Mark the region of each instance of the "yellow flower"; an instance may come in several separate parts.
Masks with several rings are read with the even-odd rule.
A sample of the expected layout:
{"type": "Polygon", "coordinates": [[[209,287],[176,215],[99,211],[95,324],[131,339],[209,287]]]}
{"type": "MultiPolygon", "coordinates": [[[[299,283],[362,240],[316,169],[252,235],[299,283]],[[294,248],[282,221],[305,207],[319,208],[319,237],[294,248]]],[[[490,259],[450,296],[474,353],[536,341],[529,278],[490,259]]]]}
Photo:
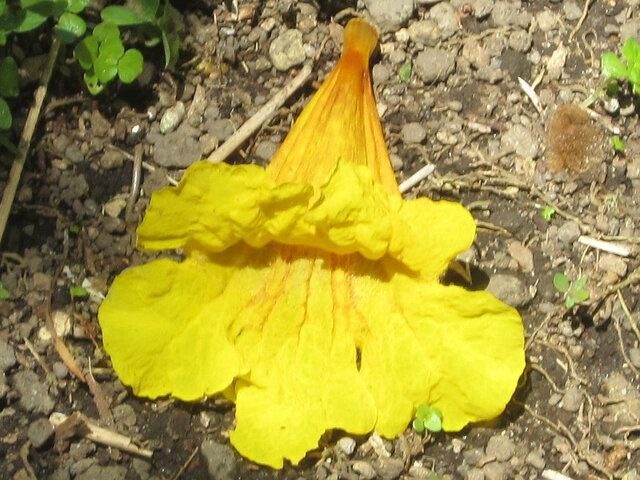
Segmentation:
{"type": "Polygon", "coordinates": [[[450,261],[473,242],[476,227],[470,214],[459,204],[422,198],[403,202],[390,165],[370,85],[368,59],[378,40],[373,28],[361,20],[352,20],[345,29],[345,48],[341,60],[301,115],[268,168],[198,162],[188,169],[179,185],[155,193],[138,233],[138,247],[146,251],[183,248],[187,257],[182,263],[163,258],[128,270],[117,277],[98,313],[106,349],[121,380],[138,395],[152,398],[167,395],[190,401],[221,392],[236,403],[237,426],[230,434],[233,445],[247,458],[280,469],[285,458],[297,464],[329,428],[361,435],[374,430],[391,439],[406,428],[419,404],[426,403],[443,411],[443,429],[456,432],[469,423],[499,416],[512,395],[524,366],[523,327],[518,313],[486,292],[472,292],[438,282],[450,261]]]}

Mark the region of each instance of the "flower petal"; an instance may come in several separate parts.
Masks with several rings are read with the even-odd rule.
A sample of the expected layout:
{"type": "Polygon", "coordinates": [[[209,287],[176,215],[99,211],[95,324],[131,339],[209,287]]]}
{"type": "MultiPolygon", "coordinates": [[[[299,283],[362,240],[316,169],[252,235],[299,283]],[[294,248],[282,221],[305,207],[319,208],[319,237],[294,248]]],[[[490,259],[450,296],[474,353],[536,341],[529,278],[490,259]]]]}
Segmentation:
{"type": "Polygon", "coordinates": [[[228,386],[236,376],[244,372],[241,359],[227,337],[223,323],[218,322],[215,301],[224,293],[229,275],[228,269],[195,256],[181,263],[163,259],[130,269],[117,276],[98,312],[105,348],[110,354],[114,369],[124,384],[131,386],[137,395],[153,398],[170,394],[185,400],[194,400],[219,392],[228,386]]]}

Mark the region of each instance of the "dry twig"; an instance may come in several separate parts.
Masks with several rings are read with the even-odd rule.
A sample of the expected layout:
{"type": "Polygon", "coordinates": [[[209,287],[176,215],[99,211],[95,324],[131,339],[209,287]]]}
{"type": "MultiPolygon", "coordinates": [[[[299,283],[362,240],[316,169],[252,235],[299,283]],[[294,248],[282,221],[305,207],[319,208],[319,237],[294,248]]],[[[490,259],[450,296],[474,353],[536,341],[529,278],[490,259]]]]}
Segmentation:
{"type": "Polygon", "coordinates": [[[5,187],[0,204],[0,242],[3,236],[14,199],[28,153],[31,142],[43,104],[47,91],[53,68],[55,64],[60,47],[60,41],[56,38],[54,38],[49,54],[47,65],[41,77],[40,84],[35,93],[35,101],[28,114],[18,147],[20,152],[14,160],[9,174],[9,178],[5,187]]]}
{"type": "Polygon", "coordinates": [[[305,65],[295,77],[277,93],[236,131],[230,138],[212,153],[207,159],[209,162],[216,163],[223,162],[284,104],[287,99],[303,85],[304,85],[309,78],[312,72],[312,65],[305,65]]]}
{"type": "Polygon", "coordinates": [[[92,441],[147,458],[152,458],[153,451],[136,446],[131,438],[111,430],[101,427],[80,412],[75,412],[70,417],[58,412],[53,412],[49,418],[50,423],[55,427],[57,438],[69,438],[76,435],[81,435],[92,441]],[[60,428],[60,435],[57,434],[60,428]]]}

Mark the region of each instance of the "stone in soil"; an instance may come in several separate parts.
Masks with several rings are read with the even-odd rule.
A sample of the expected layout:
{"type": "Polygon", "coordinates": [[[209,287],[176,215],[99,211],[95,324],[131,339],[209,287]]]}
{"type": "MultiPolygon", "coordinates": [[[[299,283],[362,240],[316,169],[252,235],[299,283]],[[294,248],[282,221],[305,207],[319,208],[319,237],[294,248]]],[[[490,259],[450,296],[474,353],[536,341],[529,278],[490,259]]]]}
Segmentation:
{"type": "Polygon", "coordinates": [[[482,469],[486,480],[507,480],[507,475],[506,466],[502,463],[498,462],[490,462],[483,466],[482,469]]]}
{"type": "Polygon", "coordinates": [[[627,272],[627,265],[625,261],[620,257],[609,253],[601,253],[598,263],[598,268],[606,272],[612,273],[620,277],[624,277],[627,272]]]}
{"type": "Polygon", "coordinates": [[[436,21],[440,32],[441,39],[446,40],[455,34],[459,28],[459,23],[456,10],[449,2],[438,2],[430,9],[429,14],[432,19],[436,21]]]}
{"type": "Polygon", "coordinates": [[[414,66],[416,72],[423,82],[429,84],[438,81],[444,81],[452,74],[455,69],[455,56],[450,52],[444,49],[428,47],[417,55],[414,61],[414,66]]]}
{"type": "Polygon", "coordinates": [[[531,159],[537,157],[539,148],[538,141],[535,136],[531,127],[527,127],[521,124],[516,124],[509,128],[503,135],[501,141],[501,147],[503,151],[515,151],[518,156],[531,159]]]}
{"type": "Polygon", "coordinates": [[[371,16],[371,19],[383,32],[396,31],[406,23],[411,17],[415,8],[414,4],[414,0],[365,0],[365,6],[371,16]]]}
{"type": "Polygon", "coordinates": [[[222,444],[210,439],[206,439],[201,443],[200,452],[206,462],[208,470],[212,478],[216,480],[230,480],[235,478],[235,470],[236,462],[235,455],[231,447],[226,444],[222,444]]]}
{"type": "Polygon", "coordinates": [[[6,342],[0,340],[0,372],[5,372],[11,368],[16,364],[16,359],[13,347],[6,342]]]}
{"type": "Polygon", "coordinates": [[[525,463],[539,470],[543,470],[546,466],[546,462],[542,454],[542,451],[538,450],[535,450],[526,455],[525,463]]]}
{"type": "Polygon", "coordinates": [[[271,62],[276,69],[280,71],[285,71],[295,66],[302,64],[306,58],[306,55],[302,39],[302,32],[295,29],[289,29],[282,33],[277,38],[273,40],[269,48],[269,55],[271,62]]]}
{"type": "Polygon", "coordinates": [[[435,20],[430,18],[424,20],[418,21],[411,24],[408,29],[409,38],[417,45],[434,47],[440,39],[440,31],[435,20]]]}
{"type": "Polygon", "coordinates": [[[404,461],[398,458],[387,458],[381,457],[374,461],[374,467],[379,477],[383,480],[393,480],[397,478],[401,475],[404,470],[404,461]]]}
{"type": "Polygon", "coordinates": [[[420,144],[425,140],[427,133],[426,129],[418,122],[411,122],[404,125],[401,130],[401,134],[403,138],[404,144],[420,144]]]}
{"type": "Polygon", "coordinates": [[[175,130],[182,121],[185,116],[186,112],[186,108],[184,102],[178,101],[175,105],[167,109],[161,119],[159,128],[162,134],[166,134],[175,130]]]}
{"type": "Polygon", "coordinates": [[[525,305],[532,299],[527,287],[520,279],[514,276],[505,274],[498,274],[492,276],[489,281],[486,291],[492,294],[498,299],[510,306],[517,308],[525,305]]]}
{"type": "Polygon", "coordinates": [[[20,395],[20,404],[22,408],[28,412],[39,413],[47,416],[53,410],[55,403],[53,399],[49,396],[46,384],[39,378],[37,374],[29,370],[23,370],[16,373],[13,377],[13,384],[15,389],[20,395]]]}
{"type": "MultiPolygon", "coordinates": [[[[164,135],[159,135],[156,137],[152,137],[155,142],[153,153],[154,161],[159,165],[165,167],[170,167],[185,168],[192,164],[200,159],[201,150],[200,145],[197,139],[183,131],[183,127],[164,135]]],[[[148,138],[153,135],[149,133],[148,138]]]]}
{"type": "Polygon", "coordinates": [[[573,221],[565,221],[558,229],[558,239],[563,243],[568,244],[572,244],[579,238],[581,234],[580,227],[578,223],[573,221]]]}
{"type": "Polygon", "coordinates": [[[353,471],[359,475],[359,477],[365,480],[371,480],[375,478],[377,474],[375,470],[372,465],[365,461],[361,460],[357,460],[352,463],[351,467],[353,471]]]}
{"type": "Polygon", "coordinates": [[[45,446],[52,438],[54,433],[54,429],[50,422],[45,418],[39,418],[30,424],[27,431],[27,436],[33,447],[39,449],[45,446]]]}
{"type": "Polygon", "coordinates": [[[513,456],[515,452],[515,443],[509,438],[503,435],[494,435],[489,440],[485,450],[488,456],[495,456],[498,461],[505,462],[513,456]]]}
{"type": "Polygon", "coordinates": [[[560,405],[564,410],[572,413],[578,411],[583,400],[583,394],[577,386],[570,386],[566,391],[562,398],[560,405]]]}

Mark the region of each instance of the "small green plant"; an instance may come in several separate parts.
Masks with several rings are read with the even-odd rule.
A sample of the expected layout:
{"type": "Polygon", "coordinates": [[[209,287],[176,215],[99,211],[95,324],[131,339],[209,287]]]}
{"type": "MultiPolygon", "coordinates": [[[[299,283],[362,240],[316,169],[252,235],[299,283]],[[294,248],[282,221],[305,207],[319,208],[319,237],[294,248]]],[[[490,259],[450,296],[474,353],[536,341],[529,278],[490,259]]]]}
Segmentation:
{"type": "Polygon", "coordinates": [[[430,432],[438,432],[442,430],[442,414],[440,410],[425,404],[420,404],[417,409],[415,417],[412,423],[413,429],[420,434],[426,430],[430,432]]]}
{"type": "Polygon", "coordinates": [[[550,222],[552,218],[552,217],[556,212],[555,208],[551,207],[545,207],[541,212],[541,216],[548,222],[550,222]]]}
{"type": "Polygon", "coordinates": [[[0,299],[5,300],[11,298],[11,293],[5,288],[1,282],[0,283],[0,299]]]}
{"type": "Polygon", "coordinates": [[[80,286],[73,286],[69,288],[70,295],[75,298],[87,297],[88,293],[87,291],[84,287],[80,286]]]}
{"type": "Polygon", "coordinates": [[[401,81],[405,83],[409,83],[411,79],[412,73],[412,67],[411,63],[407,63],[400,68],[398,72],[399,77],[401,81]]]}
{"type": "Polygon", "coordinates": [[[113,23],[118,26],[136,26],[139,39],[144,42],[146,46],[153,47],[161,42],[163,46],[165,59],[165,69],[174,66],[178,58],[180,42],[180,35],[184,29],[184,25],[180,13],[172,6],[168,0],[164,0],[161,5],[160,0],[130,0],[127,7],[117,6],[108,6],[102,10],[101,17],[103,21],[113,23]]]}
{"type": "Polygon", "coordinates": [[[622,55],[626,61],[626,66],[613,52],[607,52],[602,55],[601,60],[601,65],[602,73],[607,79],[616,80],[627,80],[631,85],[633,94],[640,95],[640,46],[634,37],[630,37],[624,44],[622,50],[622,55]]]}
{"type": "Polygon", "coordinates": [[[589,291],[584,288],[588,279],[586,275],[583,275],[573,282],[570,282],[566,275],[561,272],[554,274],[553,283],[557,290],[564,294],[565,298],[565,306],[569,309],[578,303],[585,301],[589,299],[589,291]]]}
{"type": "Polygon", "coordinates": [[[619,136],[611,136],[613,137],[609,137],[609,142],[615,151],[618,152],[623,153],[625,149],[625,143],[621,140],[619,136]]]}
{"type": "Polygon", "coordinates": [[[80,65],[85,71],[84,80],[90,92],[95,95],[101,92],[107,83],[117,75],[123,83],[131,83],[143,71],[143,57],[141,52],[134,48],[126,50],[121,40],[118,26],[110,22],[102,22],[93,29],[92,35],[86,37],[75,46],[74,56],[80,65]]]}

